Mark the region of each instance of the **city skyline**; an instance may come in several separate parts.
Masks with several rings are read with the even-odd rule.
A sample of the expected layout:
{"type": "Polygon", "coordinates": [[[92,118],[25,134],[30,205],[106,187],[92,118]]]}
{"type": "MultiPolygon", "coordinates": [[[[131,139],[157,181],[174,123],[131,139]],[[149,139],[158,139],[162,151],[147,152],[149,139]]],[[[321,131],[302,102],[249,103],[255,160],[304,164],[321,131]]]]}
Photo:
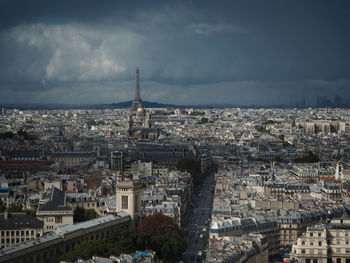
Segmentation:
{"type": "Polygon", "coordinates": [[[134,73],[136,66],[140,68],[141,97],[145,100],[182,105],[207,104],[260,105],[288,104],[305,100],[314,106],[319,96],[332,99],[337,95],[346,99],[350,98],[350,72],[347,63],[350,54],[347,48],[350,41],[347,33],[350,25],[349,12],[349,3],[342,1],[333,4],[325,1],[282,3],[275,1],[257,2],[222,1],[220,5],[208,1],[194,2],[151,1],[122,2],[77,2],[73,4],[65,2],[47,4],[43,1],[24,3],[20,1],[3,1],[1,5],[0,36],[0,81],[1,103],[32,103],[101,104],[128,101],[133,98],[135,79],[134,73]]]}

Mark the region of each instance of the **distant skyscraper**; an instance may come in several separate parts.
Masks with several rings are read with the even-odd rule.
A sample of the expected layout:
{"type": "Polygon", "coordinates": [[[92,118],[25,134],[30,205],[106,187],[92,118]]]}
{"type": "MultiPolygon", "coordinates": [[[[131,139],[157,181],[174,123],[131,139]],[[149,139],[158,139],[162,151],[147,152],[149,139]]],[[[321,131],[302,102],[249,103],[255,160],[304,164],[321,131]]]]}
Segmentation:
{"type": "Polygon", "coordinates": [[[139,84],[139,70],[137,67],[136,72],[136,80],[135,93],[131,108],[131,110],[136,111],[137,111],[138,108],[141,103],[140,89],[139,84]]]}
{"type": "Polygon", "coordinates": [[[0,105],[0,115],[4,115],[4,109],[3,105],[0,105]]]}

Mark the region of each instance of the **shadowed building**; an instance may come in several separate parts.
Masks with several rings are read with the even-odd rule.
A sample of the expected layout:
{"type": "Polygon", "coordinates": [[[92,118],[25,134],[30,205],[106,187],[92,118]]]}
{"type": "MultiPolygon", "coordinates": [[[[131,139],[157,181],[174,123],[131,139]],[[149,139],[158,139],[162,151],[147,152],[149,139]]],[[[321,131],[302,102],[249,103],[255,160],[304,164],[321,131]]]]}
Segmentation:
{"type": "Polygon", "coordinates": [[[4,214],[0,214],[0,233],[1,231],[0,246],[1,248],[10,246],[18,244],[22,242],[34,239],[43,235],[43,222],[42,222],[36,218],[29,215],[25,213],[8,213],[6,210],[4,214]]]}

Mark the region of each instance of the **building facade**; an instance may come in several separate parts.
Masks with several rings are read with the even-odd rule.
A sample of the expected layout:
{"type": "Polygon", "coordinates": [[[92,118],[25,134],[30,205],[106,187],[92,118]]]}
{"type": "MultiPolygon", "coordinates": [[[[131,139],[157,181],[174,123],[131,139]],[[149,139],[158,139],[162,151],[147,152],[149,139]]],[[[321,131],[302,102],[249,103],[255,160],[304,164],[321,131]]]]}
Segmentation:
{"type": "Polygon", "coordinates": [[[0,214],[0,236],[1,234],[0,243],[0,248],[8,247],[14,245],[43,236],[43,222],[25,213],[8,213],[6,210],[4,214],[0,214]]]}

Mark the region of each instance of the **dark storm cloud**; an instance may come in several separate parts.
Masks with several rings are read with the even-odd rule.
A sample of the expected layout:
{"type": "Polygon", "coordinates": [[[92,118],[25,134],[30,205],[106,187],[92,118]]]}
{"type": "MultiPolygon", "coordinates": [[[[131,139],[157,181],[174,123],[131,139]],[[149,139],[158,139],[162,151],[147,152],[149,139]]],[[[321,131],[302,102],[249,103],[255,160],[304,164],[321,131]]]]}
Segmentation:
{"type": "Polygon", "coordinates": [[[287,102],[295,95],[297,100],[302,96],[309,98],[318,95],[332,96],[339,94],[350,98],[350,69],[349,65],[350,27],[350,3],[345,1],[263,1],[36,1],[11,1],[0,2],[0,80],[1,102],[17,100],[28,101],[28,95],[33,102],[106,103],[131,99],[135,66],[141,68],[142,96],[146,99],[183,104],[210,103],[230,103],[265,104],[287,102]]]}

